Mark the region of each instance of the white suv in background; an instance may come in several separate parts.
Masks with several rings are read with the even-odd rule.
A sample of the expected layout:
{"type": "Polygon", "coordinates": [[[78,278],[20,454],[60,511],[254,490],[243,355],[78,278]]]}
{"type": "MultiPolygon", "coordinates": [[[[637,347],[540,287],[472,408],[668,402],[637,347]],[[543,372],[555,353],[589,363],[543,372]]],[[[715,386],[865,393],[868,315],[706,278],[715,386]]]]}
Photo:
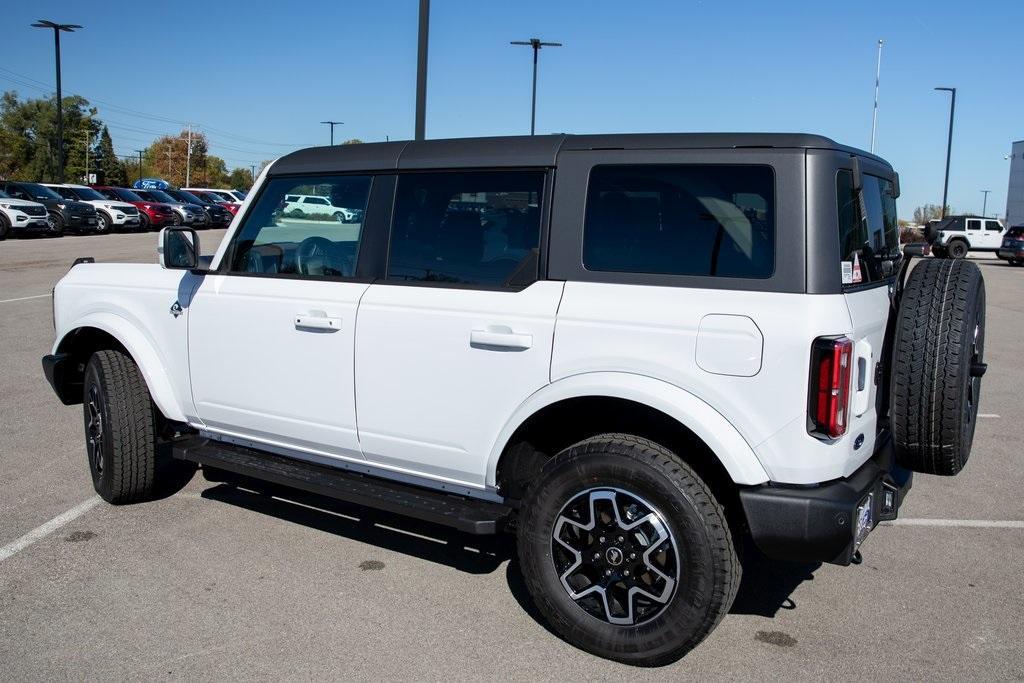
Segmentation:
{"type": "Polygon", "coordinates": [[[66,199],[85,202],[94,205],[97,211],[97,232],[107,232],[113,229],[130,229],[135,230],[141,227],[141,220],[138,208],[126,202],[112,200],[104,196],[96,190],[85,185],[71,184],[52,184],[42,183],[66,199]]]}
{"type": "Polygon", "coordinates": [[[4,240],[14,231],[32,231],[45,233],[50,231],[50,227],[47,221],[47,209],[45,205],[37,202],[13,198],[0,190],[0,240],[4,240]]]}
{"type": "Polygon", "coordinates": [[[289,217],[300,218],[307,216],[313,216],[326,215],[340,222],[353,222],[358,220],[359,212],[350,208],[333,205],[330,197],[323,196],[290,194],[285,197],[284,215],[289,217]]]}

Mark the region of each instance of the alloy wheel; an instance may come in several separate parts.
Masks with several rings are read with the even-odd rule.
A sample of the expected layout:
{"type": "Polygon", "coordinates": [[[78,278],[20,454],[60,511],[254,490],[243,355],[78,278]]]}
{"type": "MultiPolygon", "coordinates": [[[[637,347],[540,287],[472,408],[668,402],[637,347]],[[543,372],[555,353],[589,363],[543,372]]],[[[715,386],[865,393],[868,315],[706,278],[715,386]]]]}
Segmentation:
{"type": "Polygon", "coordinates": [[[102,397],[97,387],[93,385],[89,387],[87,407],[88,420],[86,426],[87,447],[90,466],[97,475],[102,474],[105,463],[103,451],[105,434],[104,430],[102,397]]]}
{"type": "Polygon", "coordinates": [[[556,518],[552,532],[552,559],[561,584],[573,601],[591,616],[614,625],[635,626],[651,620],[663,611],[673,597],[679,578],[679,559],[676,541],[662,514],[654,506],[635,494],[618,488],[602,487],[588,489],[578,494],[566,503],[556,518]]]}

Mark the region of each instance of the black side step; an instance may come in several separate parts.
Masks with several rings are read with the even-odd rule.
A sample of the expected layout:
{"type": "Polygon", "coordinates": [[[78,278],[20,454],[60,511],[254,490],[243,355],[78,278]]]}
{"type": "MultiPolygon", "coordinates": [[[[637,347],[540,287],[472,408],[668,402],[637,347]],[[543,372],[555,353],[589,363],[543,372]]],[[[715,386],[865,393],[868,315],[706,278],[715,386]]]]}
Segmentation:
{"type": "Polygon", "coordinates": [[[411,517],[455,528],[464,532],[481,535],[498,533],[504,528],[513,508],[506,505],[390,481],[375,477],[285,457],[258,450],[202,438],[192,438],[177,442],[173,448],[173,457],[218,468],[248,477],[290,487],[344,501],[411,517]]]}

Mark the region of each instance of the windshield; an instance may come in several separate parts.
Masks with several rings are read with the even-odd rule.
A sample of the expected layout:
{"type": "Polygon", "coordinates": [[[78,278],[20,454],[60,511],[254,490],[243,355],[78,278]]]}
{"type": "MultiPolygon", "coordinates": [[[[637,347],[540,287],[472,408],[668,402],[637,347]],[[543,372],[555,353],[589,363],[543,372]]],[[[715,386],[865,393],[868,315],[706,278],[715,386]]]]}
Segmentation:
{"type": "Polygon", "coordinates": [[[148,194],[153,197],[156,201],[173,203],[177,203],[178,201],[164,192],[160,190],[147,190],[148,194]]]}
{"type": "Polygon", "coordinates": [[[229,192],[225,192],[218,191],[210,194],[214,194],[217,196],[217,200],[220,201],[237,202],[236,198],[229,192]]]}
{"type": "Polygon", "coordinates": [[[22,187],[36,199],[47,199],[45,200],[61,199],[60,195],[45,186],[33,183],[21,183],[22,187]]]}
{"type": "Polygon", "coordinates": [[[130,190],[119,188],[115,188],[111,190],[116,197],[122,200],[130,202],[140,202],[144,201],[140,196],[130,190]]]}
{"type": "Polygon", "coordinates": [[[896,273],[902,257],[899,241],[899,231],[896,211],[894,185],[890,180],[863,173],[863,204],[866,214],[862,213],[861,204],[853,187],[853,173],[842,169],[837,176],[837,197],[842,281],[843,285],[855,285],[882,280],[896,273]]]}
{"type": "Polygon", "coordinates": [[[178,191],[176,194],[184,199],[184,201],[199,204],[209,203],[208,201],[204,200],[201,196],[197,196],[196,194],[186,191],[178,191]]]}
{"type": "Polygon", "coordinates": [[[9,198],[11,197],[2,190],[0,190],[0,198],[9,198]]]}
{"type": "Polygon", "coordinates": [[[82,200],[88,201],[101,200],[106,199],[98,192],[91,188],[71,188],[72,192],[82,200]]]}

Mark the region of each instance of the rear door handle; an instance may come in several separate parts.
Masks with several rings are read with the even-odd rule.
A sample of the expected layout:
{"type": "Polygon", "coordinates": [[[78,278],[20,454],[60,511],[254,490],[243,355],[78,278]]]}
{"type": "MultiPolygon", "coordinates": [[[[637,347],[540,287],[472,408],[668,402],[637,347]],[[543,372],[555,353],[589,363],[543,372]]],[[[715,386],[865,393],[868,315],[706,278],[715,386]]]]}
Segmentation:
{"type": "Polygon", "coordinates": [[[478,348],[496,348],[514,350],[525,350],[532,347],[533,336],[529,334],[516,334],[510,327],[502,325],[488,325],[485,330],[472,330],[470,337],[470,346],[478,348]]]}
{"type": "Polygon", "coordinates": [[[313,311],[306,314],[299,314],[295,316],[294,321],[295,328],[301,330],[317,330],[336,331],[341,329],[342,319],[337,317],[330,317],[319,311],[313,311]]]}

